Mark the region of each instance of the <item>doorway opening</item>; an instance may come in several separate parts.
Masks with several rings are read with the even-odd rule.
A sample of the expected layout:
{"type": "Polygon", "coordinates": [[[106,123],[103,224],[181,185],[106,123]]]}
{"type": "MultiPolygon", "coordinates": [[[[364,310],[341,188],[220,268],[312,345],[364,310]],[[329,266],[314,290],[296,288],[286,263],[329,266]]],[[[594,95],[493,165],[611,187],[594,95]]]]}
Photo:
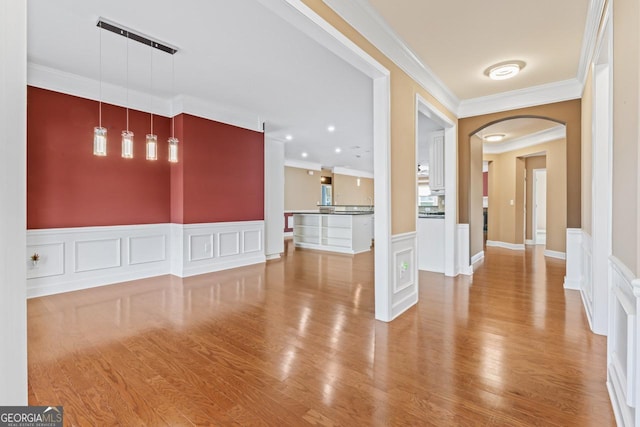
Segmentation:
{"type": "Polygon", "coordinates": [[[532,188],[533,190],[531,200],[532,205],[530,210],[532,217],[532,227],[526,231],[531,235],[534,245],[546,245],[546,217],[547,195],[547,173],[546,169],[534,169],[532,179],[532,188]]]}

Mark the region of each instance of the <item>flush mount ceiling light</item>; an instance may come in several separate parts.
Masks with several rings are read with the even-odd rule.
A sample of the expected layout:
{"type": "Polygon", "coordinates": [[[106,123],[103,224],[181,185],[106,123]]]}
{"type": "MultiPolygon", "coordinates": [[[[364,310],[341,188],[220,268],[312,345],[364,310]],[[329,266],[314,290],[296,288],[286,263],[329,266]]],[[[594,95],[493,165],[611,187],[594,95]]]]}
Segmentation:
{"type": "Polygon", "coordinates": [[[287,141],[291,141],[293,139],[292,135],[286,135],[285,138],[287,141]]]}
{"type": "Polygon", "coordinates": [[[328,132],[334,132],[335,130],[335,126],[331,125],[330,124],[327,128],[328,132]]]}
{"type": "Polygon", "coordinates": [[[302,155],[301,156],[304,158],[306,158],[308,155],[308,153],[304,152],[300,154],[302,155]]]}
{"type": "Polygon", "coordinates": [[[335,147],[335,153],[341,153],[342,149],[341,151],[341,148],[337,147],[336,149],[335,147]]]}
{"type": "Polygon", "coordinates": [[[503,134],[492,134],[490,135],[485,135],[483,139],[488,142],[498,142],[502,141],[505,137],[507,135],[503,134]]]}
{"type": "Polygon", "coordinates": [[[485,70],[483,73],[493,80],[505,80],[516,76],[525,66],[525,62],[517,60],[507,61],[492,65],[485,70]]]}

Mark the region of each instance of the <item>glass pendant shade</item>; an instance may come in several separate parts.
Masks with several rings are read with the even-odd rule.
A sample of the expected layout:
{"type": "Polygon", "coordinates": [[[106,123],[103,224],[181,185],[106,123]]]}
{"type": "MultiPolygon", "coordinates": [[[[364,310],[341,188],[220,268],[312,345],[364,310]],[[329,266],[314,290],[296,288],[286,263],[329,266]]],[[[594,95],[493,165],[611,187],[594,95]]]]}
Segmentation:
{"type": "Polygon", "coordinates": [[[146,137],[146,159],[149,160],[157,160],[157,135],[151,134],[147,134],[146,137]]]}
{"type": "Polygon", "coordinates": [[[169,145],[169,162],[175,163],[178,162],[178,144],[179,140],[175,137],[171,137],[168,141],[169,145]]]}
{"type": "Polygon", "coordinates": [[[93,155],[98,156],[107,156],[107,129],[102,127],[94,127],[93,155]]]}
{"type": "Polygon", "coordinates": [[[122,158],[133,158],[133,140],[134,134],[130,131],[126,130],[122,132],[122,158]]]}

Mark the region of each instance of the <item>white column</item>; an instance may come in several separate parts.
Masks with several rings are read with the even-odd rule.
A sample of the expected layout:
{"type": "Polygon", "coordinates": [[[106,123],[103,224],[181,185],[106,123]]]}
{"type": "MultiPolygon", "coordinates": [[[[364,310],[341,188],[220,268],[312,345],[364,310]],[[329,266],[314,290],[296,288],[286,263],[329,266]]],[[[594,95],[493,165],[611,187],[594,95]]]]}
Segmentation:
{"type": "Polygon", "coordinates": [[[0,405],[27,405],[26,286],[26,84],[26,0],[3,0],[0,4],[0,243],[0,405]]]}
{"type": "Polygon", "coordinates": [[[265,255],[267,259],[277,259],[284,250],[284,157],[284,142],[265,137],[264,155],[265,163],[264,215],[265,223],[265,255]]]}

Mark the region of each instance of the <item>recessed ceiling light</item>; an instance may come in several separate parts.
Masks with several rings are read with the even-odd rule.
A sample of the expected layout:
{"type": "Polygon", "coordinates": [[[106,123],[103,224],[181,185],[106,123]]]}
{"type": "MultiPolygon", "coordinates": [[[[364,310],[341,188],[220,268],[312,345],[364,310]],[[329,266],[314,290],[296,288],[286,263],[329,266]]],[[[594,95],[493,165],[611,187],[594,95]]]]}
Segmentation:
{"type": "Polygon", "coordinates": [[[291,141],[293,139],[292,135],[286,135],[285,138],[287,141],[291,141]]]}
{"type": "Polygon", "coordinates": [[[484,136],[484,140],[488,142],[498,142],[502,141],[505,137],[507,135],[503,134],[490,134],[492,135],[488,135],[484,136]]]}
{"type": "Polygon", "coordinates": [[[327,128],[328,131],[330,132],[334,132],[335,130],[335,126],[331,125],[330,124],[327,128]]]}
{"type": "Polygon", "coordinates": [[[341,151],[341,148],[337,147],[336,149],[335,147],[335,152],[338,153],[342,152],[341,151]]]}
{"type": "Polygon", "coordinates": [[[525,65],[525,62],[521,61],[508,61],[496,64],[495,64],[487,68],[484,72],[488,77],[494,80],[503,80],[511,78],[516,76],[525,65]]]}
{"type": "Polygon", "coordinates": [[[304,158],[306,158],[308,155],[308,153],[304,152],[300,154],[302,155],[301,156],[304,158]]]}

